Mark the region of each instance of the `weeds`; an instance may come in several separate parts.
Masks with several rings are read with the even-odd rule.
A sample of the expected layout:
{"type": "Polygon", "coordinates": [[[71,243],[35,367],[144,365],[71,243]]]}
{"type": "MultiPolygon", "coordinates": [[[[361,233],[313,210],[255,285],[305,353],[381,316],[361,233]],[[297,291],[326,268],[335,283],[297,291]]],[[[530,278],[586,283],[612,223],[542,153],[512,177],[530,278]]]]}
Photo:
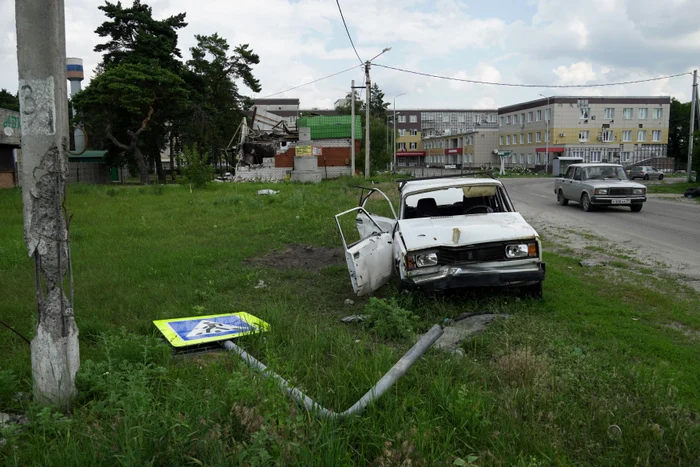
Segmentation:
{"type": "Polygon", "coordinates": [[[406,339],[413,336],[415,332],[414,327],[418,321],[418,316],[400,306],[395,298],[387,299],[379,299],[371,296],[368,303],[365,307],[365,312],[368,316],[364,323],[367,328],[380,337],[384,339],[406,339]]]}

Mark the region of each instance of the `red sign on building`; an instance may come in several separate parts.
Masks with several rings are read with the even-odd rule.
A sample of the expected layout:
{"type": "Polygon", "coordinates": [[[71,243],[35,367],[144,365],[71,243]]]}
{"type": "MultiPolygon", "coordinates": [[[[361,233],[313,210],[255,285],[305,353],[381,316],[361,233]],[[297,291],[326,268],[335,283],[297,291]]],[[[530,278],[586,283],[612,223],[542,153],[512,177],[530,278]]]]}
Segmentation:
{"type": "Polygon", "coordinates": [[[456,148],[444,149],[444,154],[447,155],[456,155],[454,154],[462,155],[463,153],[463,148],[459,147],[461,148],[456,148]]]}
{"type": "Polygon", "coordinates": [[[426,151],[403,151],[401,152],[397,152],[396,155],[398,157],[421,157],[426,155],[426,151]]]}

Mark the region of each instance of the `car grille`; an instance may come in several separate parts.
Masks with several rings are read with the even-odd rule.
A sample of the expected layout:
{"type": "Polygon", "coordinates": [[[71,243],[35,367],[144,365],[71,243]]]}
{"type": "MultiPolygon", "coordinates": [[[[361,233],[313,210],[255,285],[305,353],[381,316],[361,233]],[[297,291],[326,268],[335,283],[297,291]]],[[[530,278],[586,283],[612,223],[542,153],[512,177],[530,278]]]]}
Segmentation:
{"type": "Polygon", "coordinates": [[[609,193],[611,195],[632,195],[633,193],[633,188],[631,187],[611,187],[609,193]]]}
{"type": "Polygon", "coordinates": [[[438,260],[439,264],[450,265],[471,262],[496,261],[506,260],[505,251],[505,243],[494,243],[475,246],[455,247],[442,247],[438,248],[438,260]]]}

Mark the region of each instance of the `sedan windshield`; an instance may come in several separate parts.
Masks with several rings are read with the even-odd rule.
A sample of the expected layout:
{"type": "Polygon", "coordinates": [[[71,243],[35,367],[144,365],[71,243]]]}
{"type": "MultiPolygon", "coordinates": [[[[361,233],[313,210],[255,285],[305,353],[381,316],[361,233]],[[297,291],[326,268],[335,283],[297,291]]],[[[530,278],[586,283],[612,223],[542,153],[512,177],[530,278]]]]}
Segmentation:
{"type": "Polygon", "coordinates": [[[584,175],[586,180],[603,180],[608,179],[627,180],[627,176],[622,166],[592,166],[584,168],[584,175]]]}
{"type": "Polygon", "coordinates": [[[472,185],[470,186],[450,187],[408,195],[405,200],[403,210],[403,219],[480,214],[486,214],[496,212],[509,212],[510,210],[505,194],[498,185],[472,185]]]}

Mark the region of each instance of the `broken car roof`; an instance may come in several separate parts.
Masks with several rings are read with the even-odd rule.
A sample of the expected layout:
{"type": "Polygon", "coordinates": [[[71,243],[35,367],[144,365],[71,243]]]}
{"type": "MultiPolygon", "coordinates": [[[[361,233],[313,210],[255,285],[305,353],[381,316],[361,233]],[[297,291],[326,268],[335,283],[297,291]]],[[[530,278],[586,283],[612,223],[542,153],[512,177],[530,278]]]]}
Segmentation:
{"type": "Polygon", "coordinates": [[[414,181],[408,180],[401,191],[402,196],[417,192],[433,189],[449,188],[470,185],[494,185],[503,186],[500,181],[490,178],[475,178],[466,177],[462,178],[439,178],[424,180],[418,180],[414,181]]]}

